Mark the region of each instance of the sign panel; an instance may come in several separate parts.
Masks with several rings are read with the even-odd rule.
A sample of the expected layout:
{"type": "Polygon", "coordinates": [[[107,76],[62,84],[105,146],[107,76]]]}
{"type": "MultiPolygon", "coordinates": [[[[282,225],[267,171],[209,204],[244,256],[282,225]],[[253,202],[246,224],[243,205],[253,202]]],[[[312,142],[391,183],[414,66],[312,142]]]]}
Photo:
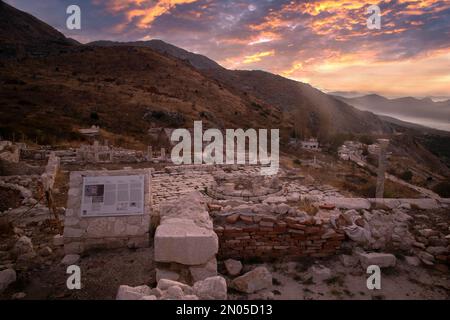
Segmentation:
{"type": "Polygon", "coordinates": [[[85,217],[94,216],[108,216],[131,215],[139,215],[144,213],[144,189],[145,175],[132,175],[128,176],[109,176],[83,177],[83,187],[81,209],[81,216],[85,217]]]}

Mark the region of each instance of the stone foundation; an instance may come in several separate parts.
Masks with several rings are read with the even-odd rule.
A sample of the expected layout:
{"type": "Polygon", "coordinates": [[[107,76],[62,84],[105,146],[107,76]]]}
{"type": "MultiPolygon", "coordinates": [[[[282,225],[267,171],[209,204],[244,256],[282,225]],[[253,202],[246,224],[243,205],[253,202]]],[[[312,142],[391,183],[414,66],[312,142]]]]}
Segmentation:
{"type": "Polygon", "coordinates": [[[149,237],[151,206],[151,186],[150,181],[151,177],[150,170],[141,169],[139,170],[97,171],[71,172],[70,179],[70,189],[68,195],[68,208],[66,211],[64,233],[64,247],[66,254],[78,254],[91,249],[109,249],[123,247],[145,247],[149,246],[149,237]],[[144,190],[144,214],[140,215],[115,216],[93,217],[81,217],[81,200],[82,194],[83,176],[125,176],[127,175],[145,175],[144,190]]]}

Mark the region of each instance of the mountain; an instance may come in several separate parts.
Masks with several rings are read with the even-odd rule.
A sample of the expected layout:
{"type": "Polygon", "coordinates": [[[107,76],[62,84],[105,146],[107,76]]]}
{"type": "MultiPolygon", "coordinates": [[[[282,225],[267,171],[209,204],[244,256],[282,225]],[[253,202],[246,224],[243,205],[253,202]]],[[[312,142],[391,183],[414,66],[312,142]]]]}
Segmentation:
{"type": "Polygon", "coordinates": [[[224,69],[219,64],[205,56],[193,53],[183,49],[167,43],[161,40],[154,39],[147,41],[125,42],[103,41],[97,41],[89,43],[88,45],[97,46],[109,47],[110,46],[124,46],[145,47],[150,48],[162,54],[171,56],[188,62],[195,68],[200,70],[213,69],[224,69]]]}
{"type": "Polygon", "coordinates": [[[206,72],[212,77],[240,91],[254,96],[259,99],[279,108],[285,112],[285,120],[295,125],[301,123],[309,129],[305,134],[318,135],[322,132],[330,134],[340,132],[365,133],[392,133],[390,126],[372,113],[360,111],[349,105],[322,92],[307,84],[292,80],[263,71],[232,71],[224,69],[211,69],[206,72]]]}
{"type": "Polygon", "coordinates": [[[52,27],[29,14],[19,10],[11,6],[0,0],[0,57],[14,57],[21,56],[26,53],[34,55],[42,55],[56,50],[60,50],[78,44],[75,40],[66,38],[63,34],[59,32],[52,27]]]}
{"type": "Polygon", "coordinates": [[[359,109],[369,111],[374,113],[398,118],[405,121],[414,122],[425,125],[443,129],[450,131],[450,127],[449,123],[450,117],[450,100],[435,102],[432,99],[428,98],[419,99],[411,97],[407,97],[394,99],[389,99],[379,95],[373,94],[352,98],[348,98],[336,96],[336,98],[359,109]]]}

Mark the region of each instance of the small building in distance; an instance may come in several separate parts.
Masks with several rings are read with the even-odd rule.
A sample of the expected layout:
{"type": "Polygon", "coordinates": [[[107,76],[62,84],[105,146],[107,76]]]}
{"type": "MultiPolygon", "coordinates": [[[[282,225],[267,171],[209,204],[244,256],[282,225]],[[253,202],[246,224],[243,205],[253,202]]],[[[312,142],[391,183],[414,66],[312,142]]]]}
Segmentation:
{"type": "Polygon", "coordinates": [[[310,139],[302,141],[301,140],[301,145],[302,149],[304,149],[312,151],[321,151],[320,146],[318,141],[317,138],[310,138],[310,139]]]}
{"type": "Polygon", "coordinates": [[[100,132],[100,127],[94,125],[89,128],[81,129],[78,130],[81,135],[82,133],[82,135],[90,138],[99,136],[100,132]]]}

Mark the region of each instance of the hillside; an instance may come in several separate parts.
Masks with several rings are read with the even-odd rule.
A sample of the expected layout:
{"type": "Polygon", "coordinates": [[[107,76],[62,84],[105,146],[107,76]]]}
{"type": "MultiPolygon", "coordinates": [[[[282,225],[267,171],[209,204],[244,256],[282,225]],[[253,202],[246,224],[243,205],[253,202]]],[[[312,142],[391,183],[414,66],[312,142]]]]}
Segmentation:
{"type": "Polygon", "coordinates": [[[11,6],[0,0],[0,57],[7,58],[14,58],[21,57],[26,54],[37,55],[42,55],[51,52],[63,50],[78,43],[74,40],[66,38],[63,34],[59,32],[52,27],[36,18],[11,6]]]}
{"type": "Polygon", "coordinates": [[[8,135],[13,131],[31,138],[40,135],[58,138],[69,138],[76,128],[98,123],[103,128],[120,135],[129,136],[145,141],[147,129],[153,126],[180,127],[191,127],[194,120],[202,120],[208,125],[215,127],[265,127],[279,123],[279,116],[275,109],[265,108],[263,112],[255,108],[251,99],[238,97],[215,81],[209,79],[184,62],[157,53],[147,48],[128,47],[114,48],[86,47],[80,46],[66,53],[42,58],[28,59],[20,63],[9,62],[0,69],[0,102],[3,106],[0,111],[0,116],[4,121],[0,125],[1,134],[8,135]]]}

